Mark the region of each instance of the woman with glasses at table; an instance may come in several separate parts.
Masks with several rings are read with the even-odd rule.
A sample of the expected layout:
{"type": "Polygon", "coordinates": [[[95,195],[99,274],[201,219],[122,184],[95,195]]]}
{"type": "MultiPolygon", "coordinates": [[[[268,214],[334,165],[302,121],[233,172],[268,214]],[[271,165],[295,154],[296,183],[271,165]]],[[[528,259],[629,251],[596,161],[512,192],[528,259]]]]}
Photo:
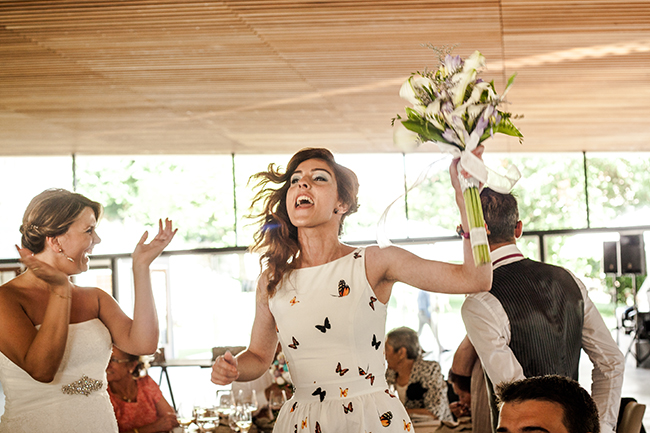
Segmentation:
{"type": "Polygon", "coordinates": [[[102,205],[79,194],[60,189],[49,189],[33,198],[26,210],[20,227],[22,248],[18,248],[22,263],[27,266],[27,270],[0,287],[0,380],[6,397],[4,414],[0,420],[0,432],[63,432],[67,433],[118,432],[117,425],[106,387],[105,374],[113,343],[129,353],[150,354],[158,348],[158,322],[151,285],[149,266],[170,242],[175,234],[171,221],[159,222],[159,232],[148,244],[146,231],[132,253],[134,284],[134,312],[131,320],[108,293],[98,288],[79,287],[70,278],[89,269],[89,255],[100,239],[95,230],[102,210],[102,205]]]}
{"type": "Polygon", "coordinates": [[[116,415],[119,431],[131,433],[147,433],[168,432],[179,425],[174,409],[165,399],[157,384],[144,370],[144,364],[139,356],[126,353],[115,347],[106,371],[109,395],[116,415]]]}

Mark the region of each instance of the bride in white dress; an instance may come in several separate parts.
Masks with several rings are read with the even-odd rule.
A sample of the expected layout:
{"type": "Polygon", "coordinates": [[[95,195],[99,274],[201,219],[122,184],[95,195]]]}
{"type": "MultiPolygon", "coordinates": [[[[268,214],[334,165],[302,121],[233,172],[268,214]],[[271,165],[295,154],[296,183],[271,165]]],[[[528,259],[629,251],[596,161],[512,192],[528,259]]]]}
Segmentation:
{"type": "Polygon", "coordinates": [[[94,230],[102,210],[101,205],[81,195],[61,189],[50,189],[36,196],[27,207],[20,230],[22,247],[17,249],[28,270],[0,287],[0,380],[6,397],[4,414],[0,420],[0,432],[37,432],[44,431],[74,433],[101,432],[118,432],[117,425],[107,390],[105,374],[113,343],[124,351],[135,354],[151,354],[158,348],[158,324],[148,267],[170,242],[176,232],[169,220],[159,222],[159,232],[150,243],[146,243],[147,233],[142,236],[132,255],[135,295],[133,319],[129,318],[110,295],[98,288],[78,287],[69,278],[88,269],[88,256],[100,239],[94,230]]]}

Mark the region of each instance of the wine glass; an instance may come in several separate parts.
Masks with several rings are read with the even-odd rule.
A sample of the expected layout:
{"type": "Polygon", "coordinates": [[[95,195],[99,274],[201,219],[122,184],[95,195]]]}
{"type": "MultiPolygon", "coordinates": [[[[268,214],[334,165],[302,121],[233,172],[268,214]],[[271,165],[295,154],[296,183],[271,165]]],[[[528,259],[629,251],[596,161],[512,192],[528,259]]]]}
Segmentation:
{"type": "Polygon", "coordinates": [[[180,426],[183,430],[183,432],[187,431],[187,427],[189,427],[195,420],[193,413],[193,411],[191,411],[185,406],[180,403],[176,411],[176,415],[180,426]]]}
{"type": "Polygon", "coordinates": [[[235,400],[236,406],[241,406],[243,407],[252,413],[256,412],[258,409],[258,402],[256,394],[256,390],[245,391],[244,389],[240,389],[237,393],[235,400]]]}
{"type": "Polygon", "coordinates": [[[235,406],[234,397],[233,393],[229,390],[218,390],[216,394],[217,394],[217,409],[219,413],[223,418],[227,418],[229,414],[233,411],[235,406]]]}
{"type": "Polygon", "coordinates": [[[281,408],[287,399],[285,390],[271,389],[269,396],[269,408],[272,414],[272,419],[276,419],[281,408]]]}
{"type": "Polygon", "coordinates": [[[196,413],[197,415],[196,421],[200,427],[200,431],[214,431],[219,425],[219,415],[216,407],[210,407],[208,408],[199,408],[196,413]]]}
{"type": "Polygon", "coordinates": [[[250,429],[252,425],[252,414],[250,410],[246,407],[242,406],[238,406],[235,410],[232,415],[233,420],[241,433],[247,433],[250,429]]]}

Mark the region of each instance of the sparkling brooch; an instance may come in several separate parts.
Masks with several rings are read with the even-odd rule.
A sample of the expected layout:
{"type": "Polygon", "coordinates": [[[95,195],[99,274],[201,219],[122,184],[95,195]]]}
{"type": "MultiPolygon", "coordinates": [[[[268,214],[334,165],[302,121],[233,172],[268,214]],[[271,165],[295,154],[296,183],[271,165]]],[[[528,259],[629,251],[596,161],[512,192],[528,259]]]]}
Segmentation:
{"type": "Polygon", "coordinates": [[[62,391],[64,394],[68,394],[72,395],[77,394],[82,394],[87,396],[94,391],[100,390],[104,383],[100,380],[91,379],[85,375],[82,375],[81,379],[78,380],[67,385],[62,386],[62,391]]]}

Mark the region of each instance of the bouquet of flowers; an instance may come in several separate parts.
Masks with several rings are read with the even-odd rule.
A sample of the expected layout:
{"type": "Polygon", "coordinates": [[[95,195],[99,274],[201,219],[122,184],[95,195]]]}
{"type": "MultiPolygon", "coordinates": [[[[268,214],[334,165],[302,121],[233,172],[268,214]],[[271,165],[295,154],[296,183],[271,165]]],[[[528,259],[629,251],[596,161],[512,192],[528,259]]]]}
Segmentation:
{"type": "Polygon", "coordinates": [[[447,53],[443,60],[441,50],[430,46],[440,54],[442,64],[434,71],[415,72],[401,87],[399,95],[412,104],[412,108],[406,107],[407,119],[398,116],[392,120],[401,120],[394,132],[394,143],[404,151],[414,149],[422,143],[428,141],[437,143],[440,149],[460,158],[459,168],[469,173],[473,177],[467,178],[459,174],[470,226],[469,231],[476,266],[490,262],[485,226],[478,188],[481,182],[500,192],[509,192],[520,176],[516,167],[505,178],[489,170],[472,152],[480,143],[497,133],[518,137],[522,141],[523,136],[511,121],[511,113],[498,110],[514,81],[515,75],[511,76],[502,95],[496,93],[493,82],[486,82],[477,77],[485,65],[485,57],[477,50],[465,60],[447,53]]]}

